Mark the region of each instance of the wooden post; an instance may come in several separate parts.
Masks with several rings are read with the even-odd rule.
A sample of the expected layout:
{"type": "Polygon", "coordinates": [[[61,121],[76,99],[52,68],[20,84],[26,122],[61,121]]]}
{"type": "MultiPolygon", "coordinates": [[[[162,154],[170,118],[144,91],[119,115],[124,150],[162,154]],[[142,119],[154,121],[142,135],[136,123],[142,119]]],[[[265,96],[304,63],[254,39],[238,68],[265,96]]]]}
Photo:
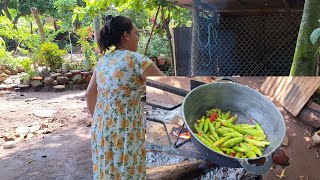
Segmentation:
{"type": "Polygon", "coordinates": [[[149,39],[148,39],[145,50],[144,55],[146,55],[149,44],[152,36],[153,32],[155,26],[159,11],[161,6],[159,4],[158,11],[157,9],[155,20],[153,24],[152,29],[150,33],[149,39]]]}
{"type": "Polygon", "coordinates": [[[196,75],[195,74],[194,69],[196,58],[198,58],[198,48],[197,50],[198,45],[198,41],[197,37],[199,32],[198,33],[197,29],[199,25],[199,14],[198,5],[199,1],[197,0],[193,0],[192,18],[192,37],[191,50],[190,69],[190,73],[189,73],[191,77],[196,75]]]}

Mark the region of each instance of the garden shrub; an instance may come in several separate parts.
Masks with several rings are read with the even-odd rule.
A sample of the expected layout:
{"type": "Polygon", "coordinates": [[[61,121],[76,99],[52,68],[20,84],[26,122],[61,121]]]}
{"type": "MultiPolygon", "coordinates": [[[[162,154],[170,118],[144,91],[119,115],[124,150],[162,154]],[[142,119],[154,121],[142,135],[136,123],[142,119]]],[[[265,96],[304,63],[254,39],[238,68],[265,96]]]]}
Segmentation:
{"type": "Polygon", "coordinates": [[[64,50],[60,50],[57,44],[50,42],[47,42],[43,43],[40,49],[38,56],[39,62],[44,65],[45,65],[50,68],[51,71],[54,71],[61,68],[62,66],[63,61],[62,56],[66,54],[66,51],[64,50]]]}
{"type": "Polygon", "coordinates": [[[23,58],[23,59],[20,63],[24,70],[27,72],[31,71],[31,65],[33,64],[33,60],[31,58],[27,57],[23,58]]]}
{"type": "Polygon", "coordinates": [[[0,36],[0,65],[8,65],[9,67],[9,69],[16,69],[16,67],[17,67],[19,63],[17,59],[12,56],[12,52],[8,52],[6,49],[6,45],[3,39],[0,36]]]}

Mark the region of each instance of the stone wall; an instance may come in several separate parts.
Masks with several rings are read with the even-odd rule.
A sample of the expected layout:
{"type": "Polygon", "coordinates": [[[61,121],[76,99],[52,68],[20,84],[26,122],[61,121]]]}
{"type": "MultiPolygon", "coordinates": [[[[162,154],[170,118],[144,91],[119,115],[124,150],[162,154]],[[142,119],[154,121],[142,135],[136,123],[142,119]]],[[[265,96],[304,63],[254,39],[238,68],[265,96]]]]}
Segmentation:
{"type": "Polygon", "coordinates": [[[76,90],[81,90],[85,89],[90,81],[91,77],[93,73],[93,70],[88,72],[83,71],[79,70],[71,70],[67,72],[53,72],[49,74],[51,75],[45,76],[34,76],[27,80],[22,80],[21,77],[26,74],[23,69],[18,69],[18,71],[10,71],[7,66],[0,65],[0,90],[16,90],[45,91],[53,91],[76,90]]]}

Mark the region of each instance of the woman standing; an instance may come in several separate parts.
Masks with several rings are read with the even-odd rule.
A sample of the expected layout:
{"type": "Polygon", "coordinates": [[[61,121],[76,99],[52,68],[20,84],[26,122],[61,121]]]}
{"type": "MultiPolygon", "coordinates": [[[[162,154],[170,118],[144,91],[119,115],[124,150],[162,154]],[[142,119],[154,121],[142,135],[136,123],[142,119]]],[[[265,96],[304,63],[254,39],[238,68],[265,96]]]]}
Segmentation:
{"type": "Polygon", "coordinates": [[[91,139],[93,170],[93,179],[145,179],[146,175],[146,169],[145,131],[140,102],[141,96],[145,91],[145,81],[147,76],[163,76],[163,74],[150,59],[136,52],[139,39],[137,30],[131,19],[121,16],[113,17],[109,15],[106,19],[106,24],[101,30],[98,42],[101,51],[104,52],[111,46],[116,46],[115,50],[103,56],[98,62],[86,92],[86,96],[87,106],[94,120],[94,123],[91,130],[91,139]]]}

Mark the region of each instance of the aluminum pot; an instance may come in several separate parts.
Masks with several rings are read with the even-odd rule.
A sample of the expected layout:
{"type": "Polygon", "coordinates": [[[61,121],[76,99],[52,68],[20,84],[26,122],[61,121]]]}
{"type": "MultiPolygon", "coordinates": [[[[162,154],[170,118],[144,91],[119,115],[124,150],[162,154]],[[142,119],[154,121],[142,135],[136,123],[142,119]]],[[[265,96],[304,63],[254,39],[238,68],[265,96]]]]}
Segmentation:
{"type": "Polygon", "coordinates": [[[205,84],[198,87],[189,92],[183,101],[182,108],[184,121],[191,135],[191,140],[199,152],[208,160],[220,166],[236,168],[242,167],[248,171],[257,174],[262,174],[267,172],[271,169],[272,163],[272,154],[281,144],[284,138],[286,129],[283,117],[277,107],[268,99],[263,95],[255,90],[243,85],[237,83],[219,82],[215,82],[210,84],[205,84]],[[263,156],[256,158],[247,158],[249,159],[231,157],[226,155],[220,154],[212,150],[194,136],[195,129],[194,128],[194,123],[204,115],[206,110],[212,109],[213,108],[218,108],[225,112],[226,111],[231,111],[231,115],[237,114],[238,118],[235,124],[247,123],[248,124],[255,124],[255,121],[261,125],[267,137],[267,139],[271,144],[264,149],[263,156]],[[250,164],[253,162],[264,162],[263,165],[250,164]]]}

